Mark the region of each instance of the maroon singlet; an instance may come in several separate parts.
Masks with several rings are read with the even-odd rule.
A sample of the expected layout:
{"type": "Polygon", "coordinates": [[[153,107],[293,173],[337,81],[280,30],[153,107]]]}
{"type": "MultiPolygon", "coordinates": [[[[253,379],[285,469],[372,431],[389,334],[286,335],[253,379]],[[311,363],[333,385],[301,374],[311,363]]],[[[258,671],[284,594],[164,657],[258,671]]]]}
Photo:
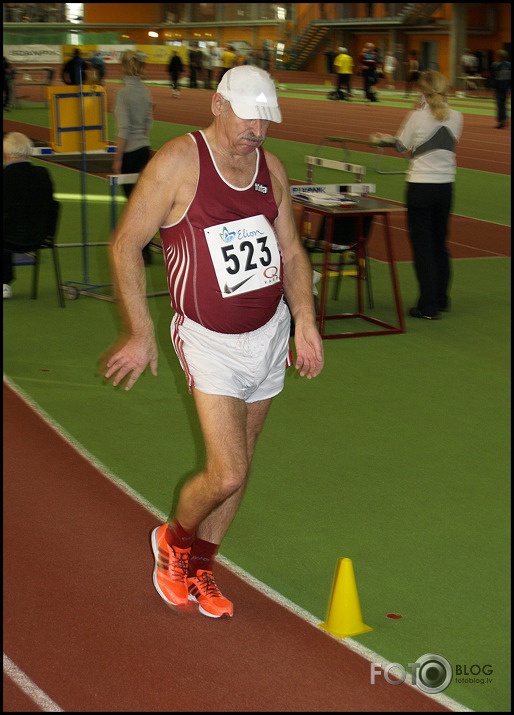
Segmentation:
{"type": "Polygon", "coordinates": [[[220,175],[203,133],[197,131],[191,134],[196,143],[199,157],[199,177],[195,196],[178,224],[159,228],[165,258],[171,305],[174,311],[185,316],[211,330],[221,333],[240,333],[252,331],[267,323],[275,313],[283,293],[283,268],[280,264],[280,281],[255,291],[228,297],[222,297],[203,229],[225,223],[263,214],[272,228],[279,212],[273,194],[270,175],[262,148],[257,149],[256,172],[248,187],[240,189],[231,186],[220,175]]]}

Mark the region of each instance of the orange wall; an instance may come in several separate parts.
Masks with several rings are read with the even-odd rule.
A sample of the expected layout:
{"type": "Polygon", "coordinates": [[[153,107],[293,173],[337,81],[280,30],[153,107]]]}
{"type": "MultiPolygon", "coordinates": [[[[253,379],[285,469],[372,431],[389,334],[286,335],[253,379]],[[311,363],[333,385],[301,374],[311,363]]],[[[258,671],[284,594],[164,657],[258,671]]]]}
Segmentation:
{"type": "Polygon", "coordinates": [[[85,22],[92,23],[118,23],[122,22],[133,23],[161,23],[161,3],[86,3],[84,6],[85,22]]]}
{"type": "MultiPolygon", "coordinates": [[[[487,17],[487,5],[471,3],[467,9],[467,25],[472,28],[484,28],[484,34],[468,34],[466,44],[473,51],[498,50],[511,40],[511,10],[509,3],[492,3],[497,12],[497,27],[494,35],[488,34],[486,29],[487,17]]],[[[110,22],[147,23],[161,23],[161,4],[155,3],[85,3],[85,22],[110,22]]],[[[282,26],[270,27],[266,26],[249,29],[242,27],[209,28],[207,24],[202,28],[173,28],[182,40],[202,39],[218,41],[222,46],[233,40],[245,40],[251,45],[256,44],[256,49],[262,46],[262,40],[284,41],[282,26]]],[[[443,72],[448,72],[449,64],[449,34],[404,34],[405,51],[412,49],[420,50],[422,41],[433,40],[438,42],[438,61],[443,72]]],[[[296,3],[298,22],[297,33],[301,32],[310,21],[321,17],[321,3],[296,3]]],[[[349,41],[349,51],[356,58],[360,52],[365,39],[381,46],[384,40],[387,47],[388,32],[368,36],[353,35],[349,41]]],[[[147,30],[139,29],[124,29],[120,24],[120,34],[129,35],[129,42],[143,44],[149,42],[147,30]]],[[[325,46],[323,42],[318,51],[305,69],[325,73],[325,46]]],[[[433,17],[450,20],[452,16],[453,3],[445,3],[437,11],[433,17]]],[[[336,16],[336,3],[324,3],[324,17],[332,18],[336,16]]],[[[160,29],[155,44],[163,44],[165,39],[174,39],[168,36],[171,29],[160,29]]],[[[374,17],[385,16],[385,3],[375,3],[374,17]]],[[[327,37],[327,44],[337,48],[335,29],[327,37]]],[[[353,3],[354,12],[365,14],[364,3],[353,3]]],[[[285,42],[290,50],[291,41],[285,42]]]]}
{"type": "Polygon", "coordinates": [[[495,38],[497,41],[494,49],[502,49],[504,44],[511,43],[511,7],[510,3],[498,3],[499,10],[498,19],[498,30],[495,38]]]}

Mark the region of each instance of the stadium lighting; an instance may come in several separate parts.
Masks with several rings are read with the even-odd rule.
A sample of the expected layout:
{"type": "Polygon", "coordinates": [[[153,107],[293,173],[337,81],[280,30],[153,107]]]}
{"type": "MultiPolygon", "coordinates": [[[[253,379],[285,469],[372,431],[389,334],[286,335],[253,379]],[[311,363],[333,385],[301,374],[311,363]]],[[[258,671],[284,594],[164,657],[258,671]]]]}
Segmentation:
{"type": "Polygon", "coordinates": [[[71,23],[79,23],[83,21],[84,15],[84,4],[80,3],[65,3],[65,9],[66,19],[71,23]]]}

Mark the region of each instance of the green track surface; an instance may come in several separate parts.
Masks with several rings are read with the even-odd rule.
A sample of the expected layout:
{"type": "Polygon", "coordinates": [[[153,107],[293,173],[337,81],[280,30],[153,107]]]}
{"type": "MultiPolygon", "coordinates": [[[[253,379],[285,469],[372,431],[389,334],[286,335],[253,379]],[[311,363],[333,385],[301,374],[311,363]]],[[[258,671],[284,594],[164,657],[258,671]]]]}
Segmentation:
{"type": "MultiPolygon", "coordinates": [[[[319,150],[316,145],[269,138],[266,142],[266,148],[275,153],[281,158],[285,164],[290,180],[306,181],[306,166],[304,157],[315,153],[319,156],[347,161],[365,166],[367,170],[365,180],[377,186],[376,196],[393,201],[405,202],[405,175],[382,175],[374,172],[377,156],[374,152],[351,151],[348,155],[342,148],[324,146],[319,150]]],[[[505,225],[511,226],[511,176],[460,168],[458,168],[455,192],[454,214],[505,225]],[[494,198],[494,203],[485,199],[486,194],[494,198]]],[[[156,150],[170,139],[187,132],[197,130],[197,126],[174,124],[159,121],[155,121],[150,134],[152,148],[156,150]]],[[[48,127],[48,110],[41,108],[31,108],[23,110],[15,110],[8,115],[10,119],[48,127]]],[[[336,170],[317,168],[315,174],[315,183],[338,183],[341,175],[336,170]]],[[[380,165],[381,170],[403,170],[406,166],[406,161],[401,157],[383,156],[380,165]]],[[[115,125],[113,116],[108,114],[108,137],[115,137],[115,125]]]]}
{"type": "MultiPolygon", "coordinates": [[[[335,566],[341,556],[353,560],[364,620],[374,630],[355,639],[387,660],[407,665],[426,653],[440,653],[455,666],[492,665],[491,682],[453,682],[444,694],[481,713],[510,710],[510,258],[455,260],[451,311],[439,322],[409,321],[404,335],[325,341],[326,368],[318,378],[308,382],[289,370],[284,391],[274,402],[259,443],[245,500],[222,546],[223,555],[321,620],[326,614],[335,566]],[[391,611],[403,616],[396,621],[385,618],[391,611]]],[[[169,339],[170,308],[168,296],[148,301],[156,326],[160,357],[158,377],[145,374],[129,394],[104,383],[96,373],[97,358],[115,338],[119,321],[114,304],[81,296],[59,309],[49,252],[43,252],[38,301],[29,300],[31,267],[18,267],[13,299],[4,302],[4,374],[105,467],[166,515],[172,510],[181,483],[201,467],[203,454],[195,410],[169,339]]],[[[456,212],[485,221],[510,224],[510,177],[459,169],[456,212]]],[[[63,208],[58,243],[81,242],[80,173],[52,165],[51,171],[63,208]]],[[[111,232],[107,182],[88,176],[88,207],[89,243],[107,241],[111,232]]],[[[313,146],[269,139],[266,146],[281,155],[292,179],[305,177],[303,157],[313,146]]],[[[392,305],[386,265],[371,261],[376,316],[392,317],[392,305]]],[[[63,281],[80,283],[84,276],[84,248],[61,248],[63,281]]],[[[90,245],[88,252],[89,283],[101,285],[110,283],[105,247],[90,245]]],[[[370,174],[367,180],[377,184],[377,195],[402,201],[404,178],[370,174]]],[[[411,264],[397,266],[405,306],[411,305],[417,292],[411,264]]],[[[158,253],[147,271],[148,290],[167,290],[162,257],[158,253]]],[[[192,128],[156,122],[151,137],[153,147],[192,128]]],[[[353,278],[344,278],[341,300],[350,301],[354,293],[353,278]]],[[[19,120],[34,124],[35,110],[20,110],[19,120]]],[[[373,167],[374,156],[356,152],[373,167]]]]}

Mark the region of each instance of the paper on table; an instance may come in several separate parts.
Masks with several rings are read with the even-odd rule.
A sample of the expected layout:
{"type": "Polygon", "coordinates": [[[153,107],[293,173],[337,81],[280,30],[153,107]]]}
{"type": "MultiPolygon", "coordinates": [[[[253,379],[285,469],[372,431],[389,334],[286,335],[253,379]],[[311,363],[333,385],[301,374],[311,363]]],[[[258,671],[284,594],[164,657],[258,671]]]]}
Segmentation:
{"type": "Polygon", "coordinates": [[[353,206],[358,203],[354,200],[341,195],[332,195],[316,193],[317,194],[297,192],[296,196],[306,200],[311,203],[321,206],[330,206],[334,207],[339,206],[353,206]]]}

